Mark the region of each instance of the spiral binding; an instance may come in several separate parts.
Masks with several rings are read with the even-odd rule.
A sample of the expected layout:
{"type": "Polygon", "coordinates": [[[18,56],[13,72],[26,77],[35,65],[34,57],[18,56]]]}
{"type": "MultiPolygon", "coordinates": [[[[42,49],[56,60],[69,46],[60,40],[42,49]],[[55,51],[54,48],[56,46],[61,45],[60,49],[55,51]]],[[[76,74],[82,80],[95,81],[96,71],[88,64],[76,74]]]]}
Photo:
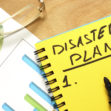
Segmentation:
{"type": "MultiPolygon", "coordinates": [[[[50,88],[48,89],[48,93],[53,93],[61,89],[59,88],[61,87],[57,86],[54,88],[50,88]]],[[[56,96],[52,96],[51,99],[51,101],[54,101],[59,99],[63,97],[63,96],[64,95],[60,94],[56,96]]],[[[57,81],[57,79],[55,78],[49,81],[44,82],[46,83],[44,84],[49,85],[56,83],[57,81]]],[[[65,102],[61,102],[60,104],[56,104],[56,103],[52,106],[55,108],[60,108],[64,106],[65,104],[65,102]]],[[[55,73],[52,71],[49,72],[42,75],[44,78],[54,75],[53,74],[55,73]]],[[[41,49],[35,51],[34,54],[37,55],[40,53],[41,53],[45,51],[45,48],[41,48],[41,49]]],[[[37,62],[40,62],[45,60],[49,58],[48,57],[47,55],[43,57],[37,59],[37,62]]],[[[44,69],[43,70],[47,68],[51,67],[51,64],[49,63],[45,65],[40,67],[40,69],[44,69]]],[[[68,111],[68,109],[63,110],[66,111],[68,111]]]]}

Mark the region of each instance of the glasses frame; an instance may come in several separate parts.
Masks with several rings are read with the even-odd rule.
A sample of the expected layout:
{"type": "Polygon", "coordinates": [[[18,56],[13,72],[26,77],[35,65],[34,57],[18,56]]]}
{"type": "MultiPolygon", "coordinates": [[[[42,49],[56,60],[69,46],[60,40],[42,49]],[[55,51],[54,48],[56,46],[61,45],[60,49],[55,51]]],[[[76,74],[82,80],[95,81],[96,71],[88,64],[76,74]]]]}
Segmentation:
{"type": "MultiPolygon", "coordinates": [[[[9,35],[13,35],[12,34],[17,32],[28,26],[30,24],[39,18],[43,18],[45,14],[44,15],[45,9],[45,4],[43,0],[39,0],[40,4],[39,8],[38,9],[38,13],[35,18],[28,23],[23,26],[20,28],[16,30],[9,32],[5,32],[1,34],[0,35],[5,36],[3,37],[5,38],[9,36],[9,35]],[[2,34],[3,34],[4,35],[2,35],[2,34]]],[[[18,11],[14,14],[13,15],[6,19],[1,22],[0,21],[0,25],[4,25],[2,24],[9,20],[15,17],[20,14],[24,11],[31,7],[33,5],[31,4],[30,4],[26,6],[25,7],[18,11]]]]}

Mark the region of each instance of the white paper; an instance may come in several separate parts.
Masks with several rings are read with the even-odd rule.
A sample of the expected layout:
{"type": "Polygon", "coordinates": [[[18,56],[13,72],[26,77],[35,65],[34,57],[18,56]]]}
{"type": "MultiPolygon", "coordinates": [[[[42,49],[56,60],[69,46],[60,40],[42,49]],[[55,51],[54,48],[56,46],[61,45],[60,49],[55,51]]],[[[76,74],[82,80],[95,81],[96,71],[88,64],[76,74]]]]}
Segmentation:
{"type": "MultiPolygon", "coordinates": [[[[24,29],[16,33],[15,33],[4,39],[2,50],[0,50],[0,66],[2,66],[2,65],[8,58],[13,51],[16,46],[20,41],[24,39],[24,40],[28,42],[32,45],[34,46],[34,45],[39,39],[36,37],[30,32],[26,29],[24,27],[24,29]]],[[[21,25],[17,23],[17,22],[12,19],[9,20],[3,24],[4,30],[7,32],[9,32],[13,30],[21,27],[21,25]]],[[[0,22],[4,20],[10,16],[4,11],[4,10],[0,8],[0,22]]]]}
{"type": "MultiPolygon", "coordinates": [[[[26,29],[24,29],[12,35],[6,39],[5,38],[4,43],[1,51],[0,52],[0,111],[3,111],[2,106],[5,102],[6,103],[10,106],[16,111],[33,111],[34,108],[24,100],[24,96],[27,94],[29,94],[31,96],[42,105],[49,111],[52,111],[52,107],[45,101],[41,98],[34,92],[29,88],[29,84],[32,82],[36,83],[36,84],[47,93],[46,88],[44,84],[43,78],[35,71],[24,62],[23,62],[22,58],[24,55],[25,54],[29,57],[34,61],[35,61],[35,58],[33,52],[35,51],[34,44],[39,41],[39,39],[26,29]]],[[[10,29],[11,25],[15,27],[17,27],[21,24],[19,24],[13,20],[10,20],[10,22],[7,22],[7,26],[5,23],[4,27],[6,30],[10,29]]],[[[0,10],[0,21],[1,21],[9,16],[6,12],[1,9],[0,10]]]]}

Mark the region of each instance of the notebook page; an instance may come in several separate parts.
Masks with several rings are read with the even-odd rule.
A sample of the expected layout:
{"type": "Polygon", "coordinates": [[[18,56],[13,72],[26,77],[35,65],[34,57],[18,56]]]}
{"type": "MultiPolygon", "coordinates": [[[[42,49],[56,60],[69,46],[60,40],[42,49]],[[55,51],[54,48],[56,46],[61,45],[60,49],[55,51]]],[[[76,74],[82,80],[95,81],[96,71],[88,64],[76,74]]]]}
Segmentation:
{"type": "Polygon", "coordinates": [[[110,107],[107,93],[104,84],[104,77],[107,77],[111,79],[111,67],[110,69],[111,61],[111,16],[110,16],[99,20],[80,27],[63,33],[56,36],[40,42],[36,44],[36,48],[39,56],[39,58],[43,57],[47,55],[49,59],[42,61],[42,66],[46,67],[44,69],[45,73],[50,73],[48,72],[53,71],[53,74],[48,77],[47,77],[49,82],[50,81],[56,79],[56,81],[50,85],[51,88],[55,97],[61,94],[63,95],[55,101],[58,105],[60,111],[67,111],[65,110],[72,111],[110,111],[110,107]],[[45,65],[48,64],[47,67],[45,65]],[[53,89],[56,88],[55,90],[53,89]]]}

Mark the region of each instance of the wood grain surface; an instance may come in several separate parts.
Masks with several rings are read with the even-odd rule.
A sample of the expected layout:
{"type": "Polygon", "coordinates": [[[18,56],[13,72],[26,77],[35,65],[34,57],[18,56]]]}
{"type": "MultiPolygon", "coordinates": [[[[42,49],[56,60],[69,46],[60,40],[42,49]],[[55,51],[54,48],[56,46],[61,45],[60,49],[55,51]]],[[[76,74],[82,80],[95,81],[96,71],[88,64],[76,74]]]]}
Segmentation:
{"type": "MultiPolygon", "coordinates": [[[[111,0],[44,0],[45,2],[47,15],[45,18],[37,20],[28,26],[27,29],[33,33],[34,34],[41,39],[48,38],[55,35],[76,27],[83,25],[101,18],[107,16],[111,14],[111,0]]],[[[28,4],[33,3],[31,2],[35,3],[35,1],[33,0],[17,0],[19,1],[13,0],[0,0],[0,7],[7,11],[9,14],[13,14],[14,13],[18,10],[22,8],[28,4]]],[[[37,4],[39,3],[36,0],[37,4]]]]}

